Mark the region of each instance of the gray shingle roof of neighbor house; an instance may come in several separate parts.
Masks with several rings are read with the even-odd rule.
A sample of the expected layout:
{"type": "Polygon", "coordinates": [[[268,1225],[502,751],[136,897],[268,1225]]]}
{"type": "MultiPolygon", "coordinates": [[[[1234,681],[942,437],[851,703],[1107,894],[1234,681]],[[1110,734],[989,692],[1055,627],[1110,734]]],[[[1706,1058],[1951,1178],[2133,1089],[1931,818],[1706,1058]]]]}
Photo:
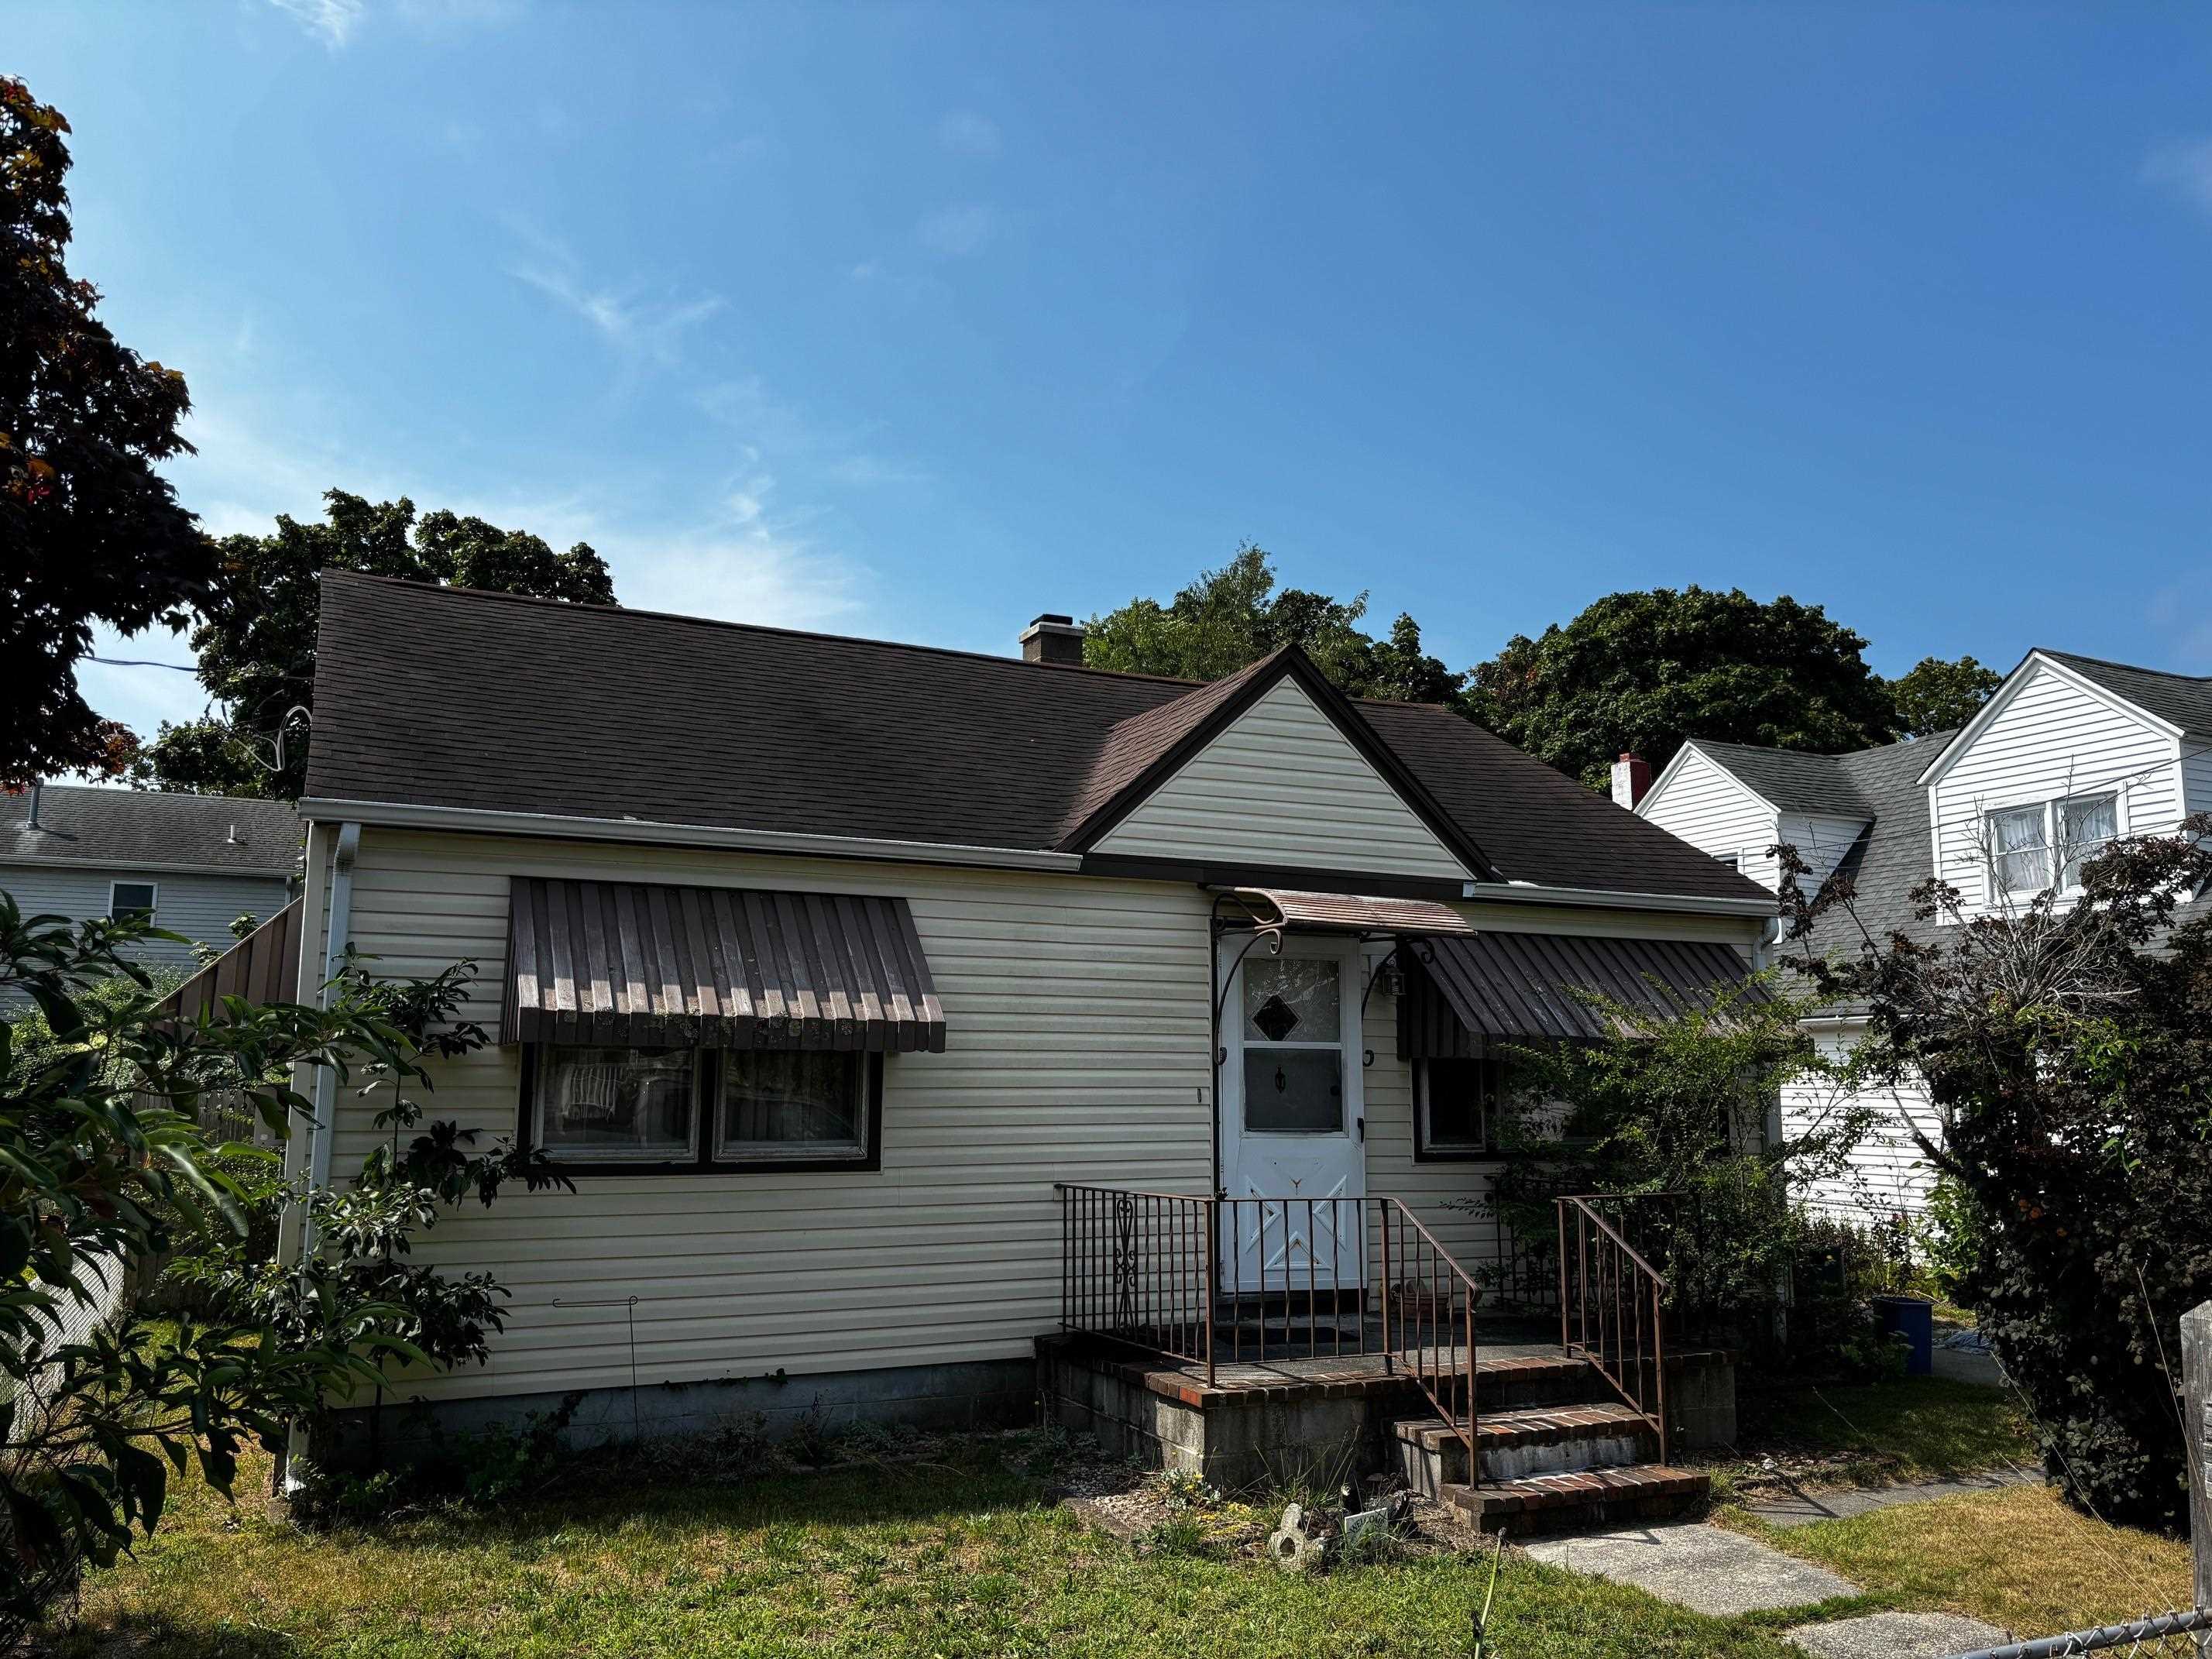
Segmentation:
{"type": "Polygon", "coordinates": [[[2050,658],[2142,708],[2190,732],[2212,735],[2212,678],[2199,678],[2133,666],[2041,647],[2037,653],[2050,658]]]}
{"type": "Polygon", "coordinates": [[[1870,933],[1877,941],[1899,930],[1916,938],[1933,932],[1936,924],[1917,922],[1910,894],[1932,874],[1932,851],[1926,791],[1917,780],[1958,733],[1948,731],[1834,758],[1872,820],[1838,865],[1838,876],[1853,883],[1855,916],[1840,908],[1829,911],[1815,926],[1808,942],[1814,955],[1855,951],[1870,933]]]}
{"type": "MultiPolygon", "coordinates": [[[[1219,727],[1285,672],[1318,685],[1311,666],[1282,655],[1212,685],[886,642],[325,573],[307,797],[1000,848],[1079,848],[1114,804],[1219,727]]],[[[1331,713],[1483,863],[1486,878],[1608,891],[1738,900],[1764,896],[1758,886],[1443,708],[1346,700],[1319,684],[1331,713]]]]}
{"type": "Polygon", "coordinates": [[[1850,817],[1868,816],[1867,804],[1842,762],[1852,757],[1812,753],[1693,738],[1696,747],[1707,754],[1778,811],[1850,817]]]}
{"type": "Polygon", "coordinates": [[[0,798],[0,863],[189,867],[285,877],[294,871],[301,840],[298,817],[291,803],[110,787],[46,785],[39,789],[37,828],[29,827],[31,791],[0,798]]]}

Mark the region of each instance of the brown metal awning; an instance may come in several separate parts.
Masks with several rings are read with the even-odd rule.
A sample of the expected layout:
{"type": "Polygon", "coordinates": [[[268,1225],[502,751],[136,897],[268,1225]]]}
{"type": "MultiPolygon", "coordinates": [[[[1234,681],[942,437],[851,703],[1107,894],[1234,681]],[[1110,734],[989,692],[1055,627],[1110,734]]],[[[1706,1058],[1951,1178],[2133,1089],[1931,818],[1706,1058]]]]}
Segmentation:
{"type": "Polygon", "coordinates": [[[1473,935],[1413,939],[1401,956],[1410,962],[1406,994],[1401,1000],[1401,1050],[1407,1058],[1441,1058],[1480,1054],[1487,1038],[1598,1040],[1619,1035],[1613,1020],[1577,993],[1593,993],[1638,1012],[1668,1019],[1711,1003],[1716,986],[1741,984],[1750,972],[1743,956],[1726,945],[1487,932],[1473,935]]]}
{"type": "Polygon", "coordinates": [[[1222,901],[1242,908],[1260,928],[1284,927],[1388,936],[1465,934],[1474,932],[1471,925],[1444,903],[1426,901],[1249,887],[1224,890],[1222,901]]]}
{"type": "Polygon", "coordinates": [[[699,1042],[736,1048],[892,1052],[945,1050],[945,1016],[905,899],[891,897],[526,878],[511,878],[508,973],[500,1041],[670,1045],[699,1042]]]}
{"type": "Polygon", "coordinates": [[[213,1011],[217,1018],[227,1018],[222,999],[237,995],[251,1004],[297,1001],[295,977],[298,970],[299,930],[304,900],[296,898],[181,984],[161,1005],[168,1015],[195,1020],[204,1012],[213,1011]]]}

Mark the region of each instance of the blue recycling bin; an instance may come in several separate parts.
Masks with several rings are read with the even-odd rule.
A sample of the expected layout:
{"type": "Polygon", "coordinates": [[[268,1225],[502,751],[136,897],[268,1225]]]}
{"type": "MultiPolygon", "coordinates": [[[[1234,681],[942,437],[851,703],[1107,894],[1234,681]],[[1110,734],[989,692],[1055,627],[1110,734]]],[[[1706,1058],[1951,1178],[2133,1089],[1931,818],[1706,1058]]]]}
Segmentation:
{"type": "Polygon", "coordinates": [[[1917,1377],[1933,1375],[1933,1303],[1926,1298],[1909,1296],[1885,1295],[1872,1298],[1885,1334],[1894,1333],[1905,1338],[1908,1346],[1907,1374],[1917,1377]]]}

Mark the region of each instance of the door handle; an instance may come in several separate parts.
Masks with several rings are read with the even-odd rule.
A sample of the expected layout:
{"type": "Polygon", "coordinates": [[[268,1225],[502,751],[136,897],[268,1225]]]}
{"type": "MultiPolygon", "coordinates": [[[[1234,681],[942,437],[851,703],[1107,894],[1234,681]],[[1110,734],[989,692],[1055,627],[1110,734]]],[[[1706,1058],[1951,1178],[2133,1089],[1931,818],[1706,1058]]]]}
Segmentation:
{"type": "Polygon", "coordinates": [[[1364,1119],[1363,1115],[1355,1118],[1355,1126],[1358,1140],[1364,1144],[1364,1119]]]}

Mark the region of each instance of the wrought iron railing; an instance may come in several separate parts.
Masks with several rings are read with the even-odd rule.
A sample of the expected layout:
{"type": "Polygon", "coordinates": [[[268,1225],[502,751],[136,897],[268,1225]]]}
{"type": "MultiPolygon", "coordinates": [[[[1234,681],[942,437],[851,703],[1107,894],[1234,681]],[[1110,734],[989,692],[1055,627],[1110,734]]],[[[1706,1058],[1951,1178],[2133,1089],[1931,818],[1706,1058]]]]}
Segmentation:
{"type": "Polygon", "coordinates": [[[1387,1197],[1215,1197],[1063,1183],[1062,1329],[1111,1340],[1201,1367],[1209,1387],[1218,1382],[1221,1365],[1366,1358],[1415,1382],[1473,1455],[1478,1352],[1474,1316],[1486,1293],[1480,1281],[1397,1199],[1387,1197]]]}
{"type": "Polygon", "coordinates": [[[1657,1434],[1661,1462],[1666,1462],[1668,1440],[1664,1334],[1667,1280],[1628,1241],[1618,1225],[1600,1211],[1609,1200],[1599,1195],[1563,1196],[1557,1200],[1559,1248],[1560,1343],[1570,1353],[1587,1359],[1657,1434]]]}

